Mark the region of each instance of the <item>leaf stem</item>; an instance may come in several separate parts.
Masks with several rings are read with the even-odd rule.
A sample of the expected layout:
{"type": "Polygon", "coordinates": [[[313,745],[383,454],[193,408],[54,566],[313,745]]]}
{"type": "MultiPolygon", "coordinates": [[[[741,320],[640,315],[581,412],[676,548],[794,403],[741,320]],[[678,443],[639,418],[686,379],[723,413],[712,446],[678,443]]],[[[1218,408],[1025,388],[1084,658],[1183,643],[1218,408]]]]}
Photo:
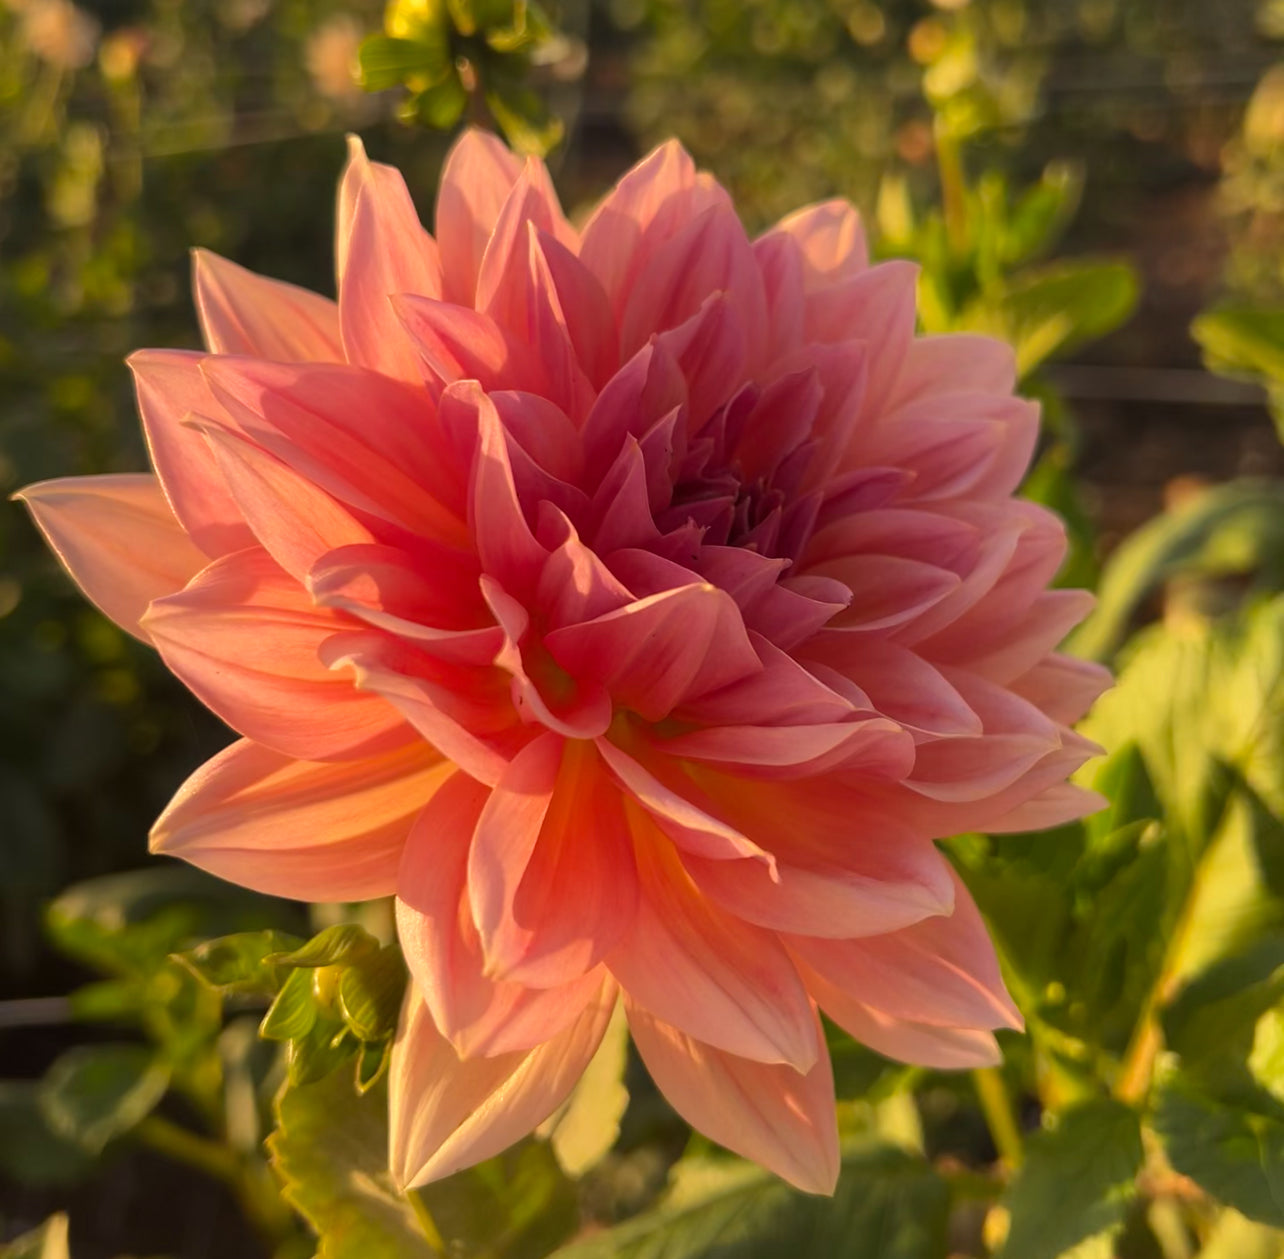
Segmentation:
{"type": "Polygon", "coordinates": [[[959,146],[954,136],[950,133],[941,115],[937,114],[934,121],[934,137],[942,202],[942,212],[951,253],[957,258],[965,256],[968,249],[968,236],[967,187],[959,146]]]}
{"type": "Polygon", "coordinates": [[[406,1190],[406,1195],[422,1231],[430,1246],[440,1254],[444,1254],[446,1249],[445,1243],[420,1193],[414,1189],[406,1190]]]}
{"type": "Polygon", "coordinates": [[[1023,1139],[1001,1071],[995,1067],[975,1068],[971,1073],[975,1090],[990,1133],[1001,1159],[1013,1168],[1020,1166],[1024,1152],[1023,1139]]]}

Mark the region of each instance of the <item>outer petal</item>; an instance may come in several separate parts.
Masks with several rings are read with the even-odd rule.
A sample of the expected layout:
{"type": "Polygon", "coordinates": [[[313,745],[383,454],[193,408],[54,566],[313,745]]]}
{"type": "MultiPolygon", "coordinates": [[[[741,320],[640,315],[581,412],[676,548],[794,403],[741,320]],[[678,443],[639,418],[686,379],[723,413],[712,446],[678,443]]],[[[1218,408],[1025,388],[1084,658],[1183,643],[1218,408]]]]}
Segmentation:
{"type": "Polygon", "coordinates": [[[209,561],[177,523],[155,477],[144,474],[120,474],[46,481],[28,487],[15,496],[24,501],[44,536],[69,573],[96,606],[126,631],[148,642],[150,638],[138,621],[152,601],[180,590],[209,561]]]}
{"type": "Polygon", "coordinates": [[[204,249],[193,250],[193,294],[206,344],[212,353],[245,355],[281,361],[344,361],[340,340],[338,308],[334,302],[308,290],[259,275],[204,249]]]}
{"type": "Polygon", "coordinates": [[[759,1162],[801,1190],[828,1195],[835,1189],[840,1163],[832,1069],[826,1052],[803,1074],[786,1065],[766,1064],[733,1056],[691,1038],[652,1017],[632,1001],[625,1002],[633,1039],[653,1079],[676,1110],[700,1131],[733,1151],[759,1162]]]}
{"type": "Polygon", "coordinates": [[[437,298],[441,293],[441,264],[435,242],[422,228],[403,179],[395,169],[370,163],[358,138],[350,137],[350,159],[341,187],[337,258],[340,320],[344,350],[349,361],[417,385],[423,380],[419,362],[390,303],[390,294],[409,292],[437,298]]]}
{"type": "Polygon", "coordinates": [[[508,194],[522,172],[522,163],[492,133],[470,128],[451,149],[440,178],[435,225],[443,263],[444,296],[447,301],[472,307],[478,274],[485,248],[508,194]]]}
{"type": "Polygon", "coordinates": [[[260,549],[233,554],[210,565],[182,591],[152,603],[144,625],[168,666],[215,712],[241,733],[283,754],[309,760],[343,759],[385,751],[406,741],[411,733],[399,714],[381,699],[357,692],[349,678],[330,672],[317,656],[323,642],[346,627],[337,614],[314,607],[304,591],[260,549]]]}
{"type": "Polygon", "coordinates": [[[497,1154],[535,1128],[563,1102],[598,1048],[616,1001],[615,985],[605,980],[597,998],[569,1028],[530,1051],[463,1060],[437,1030],[418,991],[410,987],[394,1047],[390,1077],[390,1160],[393,1177],[405,1187],[421,1186],[497,1154]]]}
{"type": "Polygon", "coordinates": [[[774,230],[791,238],[797,243],[804,265],[804,275],[808,288],[815,288],[852,278],[867,269],[869,264],[868,248],[859,213],[848,201],[834,199],[800,209],[783,219],[774,230]]]}
{"type": "Polygon", "coordinates": [[[381,756],[337,763],[310,763],[286,756],[243,739],[210,760],[186,781],[151,830],[151,851],[179,857],[228,880],[268,894],[314,901],[354,901],[388,895],[395,889],[398,866],[413,817],[440,788],[453,769],[431,748],[419,741],[381,756]]]}
{"type": "Polygon", "coordinates": [[[981,1029],[945,1027],[898,1019],[875,1010],[803,967],[804,978],[809,991],[827,1015],[854,1037],[885,1056],[900,1061],[943,1069],[959,1069],[995,1065],[1002,1061],[1002,1054],[991,1032],[981,1029]]]}
{"type": "Polygon", "coordinates": [[[966,888],[956,876],[953,914],[929,917],[901,931],[849,941],[794,937],[787,941],[792,952],[805,966],[837,988],[886,1015],[932,1026],[991,1028],[999,1026],[1021,1028],[1022,1018],[1005,990],[992,943],[980,915],[966,888]]]}
{"type": "Polygon", "coordinates": [[[206,355],[180,350],[140,350],[126,360],[135,378],[138,406],[151,459],[177,519],[196,544],[212,558],[252,545],[255,538],[244,521],[200,433],[184,423],[193,414],[218,419],[222,412],[199,369],[206,355]]]}

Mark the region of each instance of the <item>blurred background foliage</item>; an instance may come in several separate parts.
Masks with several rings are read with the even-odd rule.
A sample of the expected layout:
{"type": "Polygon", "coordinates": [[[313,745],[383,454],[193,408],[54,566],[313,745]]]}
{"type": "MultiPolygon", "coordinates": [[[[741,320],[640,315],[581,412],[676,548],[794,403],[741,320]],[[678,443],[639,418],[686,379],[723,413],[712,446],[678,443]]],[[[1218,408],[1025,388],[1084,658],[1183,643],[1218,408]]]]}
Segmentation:
{"type": "Polygon", "coordinates": [[[1066,515],[1074,545],[1061,582],[1097,586],[1102,602],[1073,647],[1120,669],[1120,685],[1086,727],[1111,753],[1085,771],[1112,807],[1051,837],[959,837],[950,848],[992,923],[1031,1035],[1007,1038],[1005,1068],[970,1079],[900,1068],[833,1034],[847,1158],[834,1204],[806,1200],[689,1137],[615,1038],[549,1137],[406,1200],[383,1174],[382,1077],[402,975],[384,906],[319,909],[268,901],[144,855],[146,829],[181,779],[228,738],[145,651],[81,602],[15,507],[0,512],[0,1237],[11,1256],[312,1255],[344,1259],[441,1254],[496,1259],[709,1255],[940,1259],[947,1254],[1021,1259],[1278,1259],[1284,1248],[1284,496],[1277,426],[1284,411],[1284,3],[1242,0],[432,0],[0,0],[0,485],[145,466],[123,356],[138,345],[195,345],[185,251],[203,245],[266,273],[330,292],[332,200],[345,130],[360,129],[374,155],[402,167],[426,217],[451,129],[471,120],[549,159],[568,206],[583,207],[650,144],[674,133],[730,188],[751,230],[809,200],[843,194],[861,205],[877,253],[918,260],[923,328],[985,330],[1015,344],[1025,391],[1043,400],[1047,432],[1025,490],[1066,515]],[[584,1221],[608,1231],[570,1241],[584,1221]]]}

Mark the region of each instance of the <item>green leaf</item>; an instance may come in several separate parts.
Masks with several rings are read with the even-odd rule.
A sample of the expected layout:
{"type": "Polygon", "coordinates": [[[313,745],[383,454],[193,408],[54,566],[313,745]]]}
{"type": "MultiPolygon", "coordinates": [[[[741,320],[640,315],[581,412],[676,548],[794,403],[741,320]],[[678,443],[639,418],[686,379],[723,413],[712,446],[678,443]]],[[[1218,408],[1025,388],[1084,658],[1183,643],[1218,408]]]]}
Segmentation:
{"type": "Polygon", "coordinates": [[[147,1048],[134,1044],[79,1046],[61,1055],[48,1070],[40,1085],[40,1103],[46,1119],[57,1134],[74,1141],[93,1154],[101,1151],[108,1141],[127,1132],[151,1112],[165,1094],[169,1081],[169,1072],[147,1048]]]}
{"type": "Polygon", "coordinates": [[[0,1173],[16,1183],[35,1187],[71,1184],[87,1176],[93,1169],[92,1157],[81,1145],[54,1132],[45,1118],[39,1099],[40,1085],[34,1081],[6,1081],[0,1081],[0,1173]]]}
{"type": "Polygon", "coordinates": [[[301,1085],[318,1081],[333,1072],[358,1052],[359,1044],[349,1034],[344,1024],[336,1018],[320,1015],[307,1032],[290,1039],[287,1053],[288,1075],[291,1084],[301,1085]]]}
{"type": "Polygon", "coordinates": [[[390,945],[343,968],[340,975],[338,989],[338,1011],[355,1036],[364,1041],[376,1041],[391,1035],[395,1031],[406,982],[406,969],[399,947],[390,945]]]}
{"type": "Polygon", "coordinates": [[[1095,610],[1071,637],[1068,648],[1075,654],[1102,661],[1112,655],[1127,632],[1134,614],[1151,593],[1178,574],[1213,576],[1250,574],[1264,568],[1267,581],[1276,580],[1284,569],[1284,484],[1244,479],[1199,493],[1180,507],[1156,517],[1134,532],[1117,548],[1103,571],[1095,610]]]}
{"type": "Polygon", "coordinates": [[[1001,237],[1000,250],[1002,263],[1009,267],[1018,265],[1043,252],[1052,244],[1072,218],[1078,205],[1083,185],[1083,171],[1079,165],[1063,162],[1053,162],[1046,168],[1040,181],[1027,189],[1013,208],[1001,237]]]}
{"type": "Polygon", "coordinates": [[[715,1182],[714,1191],[693,1201],[685,1199],[643,1214],[622,1225],[557,1251],[553,1259],[722,1259],[881,1259],[940,1259],[946,1248],[948,1190],[927,1164],[896,1149],[869,1147],[847,1154],[834,1198],[826,1199],[797,1193],[776,1179],[737,1163],[745,1172],[729,1185],[715,1182]]]}
{"type": "Polygon", "coordinates": [[[1219,1097],[1203,1083],[1176,1073],[1159,1082],[1153,1124],[1173,1168],[1198,1183],[1206,1192],[1254,1220],[1276,1227],[1284,1227],[1284,1106],[1262,1089],[1237,1089],[1234,1096],[1219,1097]]]}
{"type": "Polygon", "coordinates": [[[619,1126],[630,1099],[623,1077],[627,1061],[628,1042],[627,1023],[621,1003],[616,1007],[601,1044],[563,1107],[540,1128],[540,1136],[548,1135],[559,1164],[568,1175],[579,1176],[600,1161],[616,1142],[619,1126]]]}
{"type": "Polygon", "coordinates": [[[528,1139],[486,1162],[417,1191],[442,1240],[445,1253],[456,1259],[543,1259],[573,1232],[578,1220],[576,1189],[560,1168],[548,1143],[528,1139]]]}
{"type": "Polygon", "coordinates": [[[286,1088],[276,1102],[277,1126],[267,1142],[273,1167],[281,1179],[285,1200],[303,1215],[319,1236],[318,1259],[432,1259],[440,1253],[429,1245],[406,1198],[395,1189],[388,1174],[387,1094],[380,1086],[359,1097],[347,1073],[335,1072],[314,1083],[286,1088]]]}
{"type": "Polygon", "coordinates": [[[277,955],[299,949],[304,943],[296,937],[274,929],[236,934],[208,941],[191,950],[175,955],[175,960],[189,969],[209,986],[224,994],[233,993],[272,996],[276,994],[284,979],[280,968],[266,961],[270,955],[277,955]]]}
{"type": "Polygon", "coordinates": [[[66,1213],[60,1212],[49,1218],[37,1228],[22,1235],[10,1242],[0,1246],[0,1259],[71,1259],[68,1240],[69,1218],[66,1213]]]}
{"type": "Polygon", "coordinates": [[[1036,1134],[1027,1144],[1026,1159],[1002,1202],[1010,1211],[1011,1225],[1000,1259],[1053,1259],[1090,1238],[1112,1233],[1122,1225],[1129,1201],[1135,1192],[1135,1177],[1143,1159],[1139,1117],[1123,1104],[1107,1099],[1093,1099],[1063,1112],[1055,1128],[1036,1134]]]}
{"type": "Polygon", "coordinates": [[[1263,1015],[1284,996],[1284,937],[1263,939],[1244,953],[1218,960],[1198,974],[1179,991],[1161,1015],[1167,1047],[1181,1055],[1183,1070],[1189,1074],[1222,1075],[1233,1066],[1243,1067],[1253,1046],[1256,1026],[1263,1015]]]}
{"type": "Polygon", "coordinates": [[[1228,1208],[1220,1212],[1203,1247],[1199,1252],[1198,1259],[1279,1259],[1284,1252],[1284,1234],[1249,1219],[1238,1212],[1228,1208]]]}
{"type": "Polygon", "coordinates": [[[1023,377],[1047,359],[1110,332],[1128,319],[1138,303],[1139,285],[1135,270],[1128,262],[1074,259],[1028,269],[980,296],[964,313],[959,327],[1000,335],[1014,345],[1019,372],[1023,377]]]}
{"type": "Polygon", "coordinates": [[[564,127],[561,120],[549,114],[542,101],[532,92],[519,88],[510,88],[503,91],[487,91],[484,100],[512,148],[520,153],[544,156],[560,142],[564,134],[564,127]]]}
{"type": "Polygon", "coordinates": [[[300,947],[288,952],[271,955],[267,959],[271,964],[289,967],[315,968],[353,963],[376,952],[380,947],[377,939],[358,924],[342,923],[326,928],[300,947]]]}
{"type": "Polygon", "coordinates": [[[366,91],[377,92],[404,85],[416,86],[436,81],[448,73],[452,66],[448,36],[443,28],[424,27],[413,39],[374,34],[364,38],[358,50],[359,82],[366,91]]]}
{"type": "Polygon", "coordinates": [[[407,103],[406,112],[421,120],[424,124],[438,130],[449,130],[460,120],[468,103],[468,94],[456,72],[452,70],[441,81],[414,95],[407,103]]]}
{"type": "Polygon", "coordinates": [[[268,1040],[283,1041],[306,1035],[317,1021],[317,1007],[312,973],[304,970],[297,970],[288,976],[260,1025],[260,1035],[268,1040]]]}

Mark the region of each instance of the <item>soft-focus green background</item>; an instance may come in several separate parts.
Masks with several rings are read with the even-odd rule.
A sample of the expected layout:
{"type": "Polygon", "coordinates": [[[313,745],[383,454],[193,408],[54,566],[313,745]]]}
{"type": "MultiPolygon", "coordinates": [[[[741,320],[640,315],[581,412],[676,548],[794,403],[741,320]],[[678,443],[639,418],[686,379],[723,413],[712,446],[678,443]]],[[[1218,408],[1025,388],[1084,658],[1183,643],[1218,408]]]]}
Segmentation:
{"type": "MultiPolygon", "coordinates": [[[[570,0],[551,9],[559,29],[531,80],[568,132],[549,160],[569,208],[583,207],[652,143],[674,133],[729,186],[751,229],[811,199],[844,194],[863,206],[882,249],[926,260],[925,319],[936,326],[984,326],[1017,338],[1025,349],[1029,388],[1047,397],[1053,453],[1041,467],[1043,494],[1070,512],[1078,543],[1073,576],[1085,581],[1122,537],[1208,480],[1284,473],[1279,445],[1256,385],[1204,373],[1188,325],[1214,299],[1284,304],[1284,3],[1267,0],[570,0]],[[1103,340],[1132,304],[1126,272],[1102,270],[1068,331],[1020,304],[1025,265],[1049,253],[1131,256],[1143,280],[1136,315],[1103,340]],[[996,246],[976,224],[1007,223],[996,246]]],[[[330,292],[333,189],[347,130],[360,130],[373,155],[402,167],[427,221],[446,136],[397,121],[398,93],[363,94],[351,75],[360,39],[382,25],[380,4],[331,0],[0,0],[0,490],[55,476],[144,468],[124,355],[139,345],[195,345],[185,252],[200,244],[272,275],[330,292]]],[[[54,998],[91,976],[42,930],[43,904],[73,882],[146,865],[145,832],[176,784],[228,738],[142,648],[85,606],[45,551],[18,507],[0,510],[0,1077],[34,1079],[67,1047],[93,1037],[54,998]]],[[[32,1149],[0,1133],[0,1240],[71,1203],[80,1259],[130,1252],[197,1256],[253,1253],[228,1198],[149,1153],[117,1151],[91,1179],[34,1187],[15,1171],[32,1149]]],[[[200,921],[205,934],[256,924],[305,929],[303,910],[239,901],[200,921]]]]}

